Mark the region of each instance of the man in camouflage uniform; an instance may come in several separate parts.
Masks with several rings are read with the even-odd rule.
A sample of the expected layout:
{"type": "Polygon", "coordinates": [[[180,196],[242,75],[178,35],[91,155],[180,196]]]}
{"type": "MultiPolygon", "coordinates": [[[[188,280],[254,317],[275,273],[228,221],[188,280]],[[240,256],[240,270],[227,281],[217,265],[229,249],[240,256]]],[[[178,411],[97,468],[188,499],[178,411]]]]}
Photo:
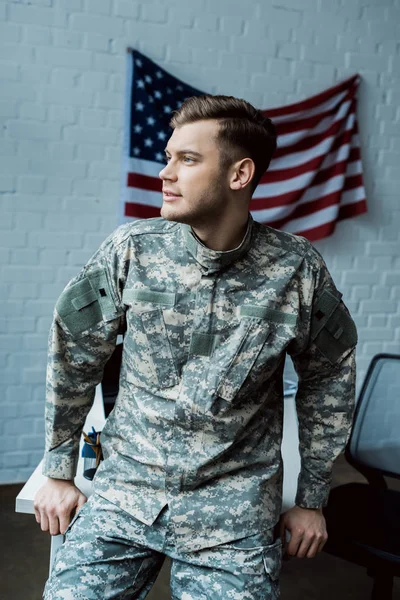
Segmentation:
{"type": "Polygon", "coordinates": [[[36,519],[53,535],[65,530],[74,508],[79,510],[70,524],[45,591],[46,599],[145,598],[166,555],[172,558],[171,597],[181,600],[219,599],[254,600],[278,598],[282,535],[286,528],[292,535],[286,551],[291,555],[313,557],[327,541],[322,509],[328,497],[333,462],[348,440],[354,401],[356,329],[321,257],[306,239],[259,225],[248,212],[249,200],[277,145],[273,124],[247,103],[233,98],[208,96],[186,100],[171,122],[174,129],[166,150],[167,164],[160,174],[163,184],[162,218],[125,224],[113,232],[75,279],[70,282],[58,300],[50,335],[46,413],[46,449],[43,472],[49,479],[35,499],[36,519]],[[88,501],[74,485],[80,435],[105,364],[113,352],[119,332],[125,334],[119,394],[101,435],[104,457],[93,482],[93,492],[88,501]],[[281,517],[282,471],[281,453],[284,359],[288,352],[300,377],[297,397],[301,460],[296,505],[281,517]]]}

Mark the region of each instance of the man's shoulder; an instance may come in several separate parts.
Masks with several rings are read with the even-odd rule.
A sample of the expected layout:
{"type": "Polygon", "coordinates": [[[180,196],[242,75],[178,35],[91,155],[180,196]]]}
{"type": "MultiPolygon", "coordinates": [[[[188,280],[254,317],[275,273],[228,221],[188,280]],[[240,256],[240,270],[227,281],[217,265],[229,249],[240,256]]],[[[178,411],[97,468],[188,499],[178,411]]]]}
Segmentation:
{"type": "Polygon", "coordinates": [[[305,237],[277,229],[257,222],[258,233],[263,244],[274,248],[278,251],[291,253],[303,257],[308,256],[312,257],[318,254],[317,250],[314,247],[305,237]]]}
{"type": "Polygon", "coordinates": [[[177,230],[179,224],[176,222],[166,220],[161,217],[147,219],[137,220],[123,224],[116,229],[108,238],[116,247],[124,243],[131,238],[136,238],[144,235],[161,234],[168,234],[177,230]]]}

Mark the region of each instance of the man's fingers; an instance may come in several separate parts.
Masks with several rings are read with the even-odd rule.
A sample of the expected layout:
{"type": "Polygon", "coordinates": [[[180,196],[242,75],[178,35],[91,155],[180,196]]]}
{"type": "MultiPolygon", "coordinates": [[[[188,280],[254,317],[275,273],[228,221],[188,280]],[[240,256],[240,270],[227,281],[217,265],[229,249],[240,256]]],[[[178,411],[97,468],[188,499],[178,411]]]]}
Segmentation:
{"type": "Polygon", "coordinates": [[[59,520],[57,515],[53,515],[55,516],[49,516],[49,527],[50,535],[54,536],[59,534],[60,532],[60,527],[59,520]]]}
{"type": "Polygon", "coordinates": [[[303,538],[300,545],[299,545],[296,556],[299,558],[303,558],[307,555],[313,544],[313,541],[307,538],[303,538]]]}
{"type": "Polygon", "coordinates": [[[43,511],[41,511],[40,514],[40,519],[39,521],[41,528],[42,531],[48,531],[49,529],[49,522],[46,513],[43,511]]]}
{"type": "Polygon", "coordinates": [[[295,531],[291,531],[291,538],[287,546],[287,553],[292,556],[298,555],[297,554],[300,546],[302,542],[302,535],[295,531]]]}
{"type": "Polygon", "coordinates": [[[310,546],[306,555],[307,558],[312,558],[316,556],[316,555],[319,551],[319,547],[320,545],[319,540],[315,540],[310,546]]]}
{"type": "Polygon", "coordinates": [[[69,524],[74,517],[74,514],[71,513],[70,515],[60,515],[59,518],[59,522],[60,534],[64,534],[69,524]]]}
{"type": "Polygon", "coordinates": [[[87,497],[83,494],[81,494],[78,500],[77,507],[77,512],[79,512],[79,511],[82,507],[87,501],[87,497]]]}

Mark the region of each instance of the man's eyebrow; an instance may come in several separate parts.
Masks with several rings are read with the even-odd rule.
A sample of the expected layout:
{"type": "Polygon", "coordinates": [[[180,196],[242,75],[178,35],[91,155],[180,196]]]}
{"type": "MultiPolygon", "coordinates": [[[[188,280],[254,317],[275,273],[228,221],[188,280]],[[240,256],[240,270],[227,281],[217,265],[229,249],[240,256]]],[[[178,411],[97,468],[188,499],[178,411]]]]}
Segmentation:
{"type": "MultiPolygon", "coordinates": [[[[203,156],[202,154],[193,150],[189,149],[183,149],[176,152],[177,156],[178,155],[190,154],[197,157],[202,158],[203,156]]],[[[165,148],[164,152],[170,154],[170,151],[167,149],[169,148],[165,148]]]]}

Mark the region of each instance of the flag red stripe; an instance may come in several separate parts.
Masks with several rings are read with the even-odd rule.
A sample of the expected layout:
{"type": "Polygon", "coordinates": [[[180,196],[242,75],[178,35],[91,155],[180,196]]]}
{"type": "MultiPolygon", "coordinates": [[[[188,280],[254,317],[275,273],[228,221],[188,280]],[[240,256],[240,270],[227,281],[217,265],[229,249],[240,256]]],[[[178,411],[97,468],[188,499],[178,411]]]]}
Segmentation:
{"type": "Polygon", "coordinates": [[[155,207],[147,205],[140,204],[132,202],[126,202],[125,205],[125,216],[140,219],[152,218],[160,216],[160,207],[155,207]]]}
{"type": "MultiPolygon", "coordinates": [[[[326,157],[325,153],[311,160],[295,167],[291,167],[280,169],[269,170],[261,177],[261,183],[271,183],[279,181],[284,181],[293,177],[315,170],[319,167],[326,157]]],[[[352,130],[344,130],[341,135],[335,139],[330,149],[330,153],[334,152],[346,144],[350,144],[353,134],[352,130]]]]}
{"type": "MultiPolygon", "coordinates": [[[[310,130],[324,120],[324,119],[337,113],[340,106],[336,106],[331,109],[306,118],[280,122],[275,123],[278,135],[281,135],[303,130],[310,130]]],[[[349,90],[349,93],[343,98],[342,103],[354,98],[355,90],[349,90]]]]}
{"type": "Polygon", "coordinates": [[[270,118],[289,115],[292,113],[299,112],[305,110],[309,110],[316,107],[336,95],[354,86],[357,87],[360,75],[356,74],[355,75],[337,85],[330,88],[303,101],[280,107],[269,109],[261,112],[270,118]]]}
{"type": "Polygon", "coordinates": [[[364,199],[353,203],[341,206],[339,210],[339,214],[338,219],[341,220],[348,218],[354,217],[367,212],[367,208],[366,199],[364,199]]]}
{"type": "Polygon", "coordinates": [[[134,172],[129,172],[127,178],[127,186],[146,190],[151,191],[161,192],[162,188],[162,183],[161,179],[157,177],[144,175],[134,172]]]}
{"type": "Polygon", "coordinates": [[[338,133],[346,122],[350,113],[355,111],[349,109],[348,113],[341,119],[336,121],[323,132],[312,135],[307,135],[296,143],[280,148],[278,147],[274,154],[274,159],[278,159],[281,157],[297,152],[308,150],[312,148],[326,139],[338,133]]]}

